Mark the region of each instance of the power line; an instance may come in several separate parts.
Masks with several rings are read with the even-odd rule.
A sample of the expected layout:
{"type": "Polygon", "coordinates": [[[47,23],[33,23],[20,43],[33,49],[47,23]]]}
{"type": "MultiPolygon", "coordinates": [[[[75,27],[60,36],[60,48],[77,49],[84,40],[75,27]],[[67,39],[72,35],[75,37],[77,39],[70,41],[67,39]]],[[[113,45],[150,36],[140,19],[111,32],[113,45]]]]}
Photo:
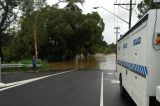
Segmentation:
{"type": "Polygon", "coordinates": [[[131,28],[131,24],[132,16],[132,6],[137,4],[133,3],[132,4],[132,0],[130,0],[130,3],[121,3],[117,4],[117,3],[113,5],[122,6],[124,6],[125,5],[130,7],[129,12],[129,30],[131,28]]]}

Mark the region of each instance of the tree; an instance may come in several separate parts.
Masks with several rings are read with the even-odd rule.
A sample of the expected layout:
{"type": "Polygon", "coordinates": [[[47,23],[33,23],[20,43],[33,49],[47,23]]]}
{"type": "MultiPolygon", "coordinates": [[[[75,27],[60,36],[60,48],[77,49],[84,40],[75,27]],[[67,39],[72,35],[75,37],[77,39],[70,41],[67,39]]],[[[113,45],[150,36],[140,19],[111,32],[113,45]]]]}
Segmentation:
{"type": "Polygon", "coordinates": [[[17,14],[13,11],[17,8],[15,7],[18,7],[20,3],[20,0],[1,0],[0,3],[0,15],[1,13],[0,18],[0,55],[2,58],[3,61],[3,57],[2,44],[2,36],[4,32],[5,30],[6,32],[6,30],[15,20],[17,16],[17,14]]]}
{"type": "Polygon", "coordinates": [[[28,16],[29,17],[34,11],[42,9],[46,4],[46,0],[22,0],[21,7],[20,5],[22,12],[23,10],[23,17],[27,17],[28,16]]]}
{"type": "MultiPolygon", "coordinates": [[[[37,60],[38,58],[38,54],[37,41],[37,25],[38,21],[37,21],[39,17],[39,12],[35,12],[38,14],[35,15],[34,22],[32,27],[33,29],[33,34],[34,44],[35,56],[37,60]]],[[[41,10],[45,4],[46,2],[46,0],[36,0],[34,1],[35,5],[35,9],[36,9],[40,11],[41,11],[41,10]]]]}
{"type": "Polygon", "coordinates": [[[38,55],[37,40],[37,27],[38,21],[37,21],[39,17],[39,14],[41,10],[46,4],[46,0],[24,0],[23,2],[22,9],[23,7],[24,16],[29,17],[32,15],[30,14],[34,14],[33,20],[34,20],[32,24],[31,23],[32,27],[32,32],[33,38],[34,50],[34,54],[36,58],[37,59],[38,59],[38,55]],[[38,12],[35,12],[36,11],[38,12]]]}
{"type": "Polygon", "coordinates": [[[21,9],[23,14],[22,17],[28,17],[33,13],[34,9],[34,0],[23,0],[20,6],[21,9]]]}
{"type": "Polygon", "coordinates": [[[140,12],[140,14],[138,14],[138,18],[140,19],[141,18],[151,9],[156,9],[160,8],[160,4],[158,3],[154,3],[156,4],[152,3],[152,0],[143,0],[145,1],[141,1],[138,5],[137,7],[140,12]]]}
{"type": "MultiPolygon", "coordinates": [[[[35,52],[36,49],[36,55],[39,55],[37,51],[40,51],[41,46],[44,45],[45,45],[47,37],[46,39],[46,22],[48,13],[47,11],[48,7],[44,7],[46,8],[42,8],[38,10],[34,11],[28,16],[23,17],[20,22],[21,22],[21,30],[19,35],[22,39],[22,42],[24,42],[24,45],[27,45],[23,48],[27,49],[28,53],[28,54],[23,53],[23,57],[27,57],[27,56],[29,57],[33,55],[34,54],[35,56],[35,52]],[[35,45],[36,47],[37,49],[36,48],[35,50],[35,45]],[[36,43],[35,41],[36,39],[36,43]]],[[[35,57],[39,57],[37,56],[35,57]]]]}
{"type": "Polygon", "coordinates": [[[57,9],[52,7],[49,9],[48,7],[48,15],[46,27],[47,31],[48,41],[48,46],[44,47],[46,48],[42,50],[46,52],[42,54],[44,54],[48,56],[47,59],[51,61],[56,60],[56,61],[63,60],[70,60],[74,59],[77,55],[81,55],[81,54],[86,56],[94,54],[96,50],[98,44],[103,40],[102,33],[104,29],[104,25],[103,21],[98,14],[99,13],[94,13],[85,15],[80,12],[76,12],[72,11],[57,9]]]}
{"type": "Polygon", "coordinates": [[[82,11],[77,5],[77,3],[81,3],[79,4],[84,5],[82,4],[86,1],[84,0],[58,0],[61,2],[67,3],[66,7],[65,8],[73,11],[77,11],[81,12],[82,11]]]}
{"type": "MultiPolygon", "coordinates": [[[[99,15],[98,13],[93,13],[85,15],[80,12],[69,11],[64,9],[58,9],[54,7],[46,6],[39,10],[34,11],[29,14],[27,15],[29,16],[22,17],[20,21],[21,27],[18,31],[13,31],[13,36],[15,32],[17,36],[14,36],[10,44],[11,46],[6,45],[5,52],[5,56],[7,56],[8,61],[13,60],[11,59],[17,60],[29,58],[32,57],[34,44],[32,43],[33,41],[33,29],[32,24],[35,23],[35,17],[37,13],[39,17],[37,18],[36,29],[37,42],[38,54],[41,59],[46,59],[50,61],[56,61],[73,60],[78,55],[82,55],[86,56],[91,55],[95,53],[98,46],[103,40],[102,33],[104,29],[104,25],[103,21],[99,15]]],[[[4,39],[8,39],[10,38],[6,38],[4,39]]]]}

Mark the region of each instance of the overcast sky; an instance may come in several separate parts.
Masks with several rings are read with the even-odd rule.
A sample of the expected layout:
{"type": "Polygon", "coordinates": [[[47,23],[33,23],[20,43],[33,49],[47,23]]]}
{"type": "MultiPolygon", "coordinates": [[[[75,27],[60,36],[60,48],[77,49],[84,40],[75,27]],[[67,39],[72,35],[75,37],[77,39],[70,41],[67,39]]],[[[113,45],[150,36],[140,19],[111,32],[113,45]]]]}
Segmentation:
{"type": "MultiPolygon", "coordinates": [[[[100,6],[105,8],[111,12],[117,15],[127,21],[128,21],[129,17],[129,11],[126,10],[120,7],[116,6],[114,6],[114,3],[118,2],[116,3],[129,3],[130,1],[131,0],[85,0],[85,2],[83,6],[79,5],[79,6],[83,11],[84,14],[91,13],[94,11],[97,11],[103,19],[103,20],[105,24],[105,29],[103,33],[104,39],[107,43],[115,43],[116,39],[114,27],[116,26],[120,27],[119,34],[120,35],[125,33],[128,29],[128,24],[115,17],[111,14],[105,10],[101,8],[94,10],[93,7],[95,7],[100,6]]],[[[137,5],[133,7],[132,21],[132,27],[136,22],[137,24],[138,19],[136,14],[140,12],[137,9],[137,5]]],[[[54,4],[58,2],[58,0],[47,0],[47,3],[50,5],[54,4]]],[[[143,0],[132,0],[134,4],[135,3],[138,4],[138,3],[143,0]]],[[[67,4],[61,4],[60,7],[63,7],[67,4]]],[[[129,6],[122,6],[124,7],[129,9],[129,6]]]]}

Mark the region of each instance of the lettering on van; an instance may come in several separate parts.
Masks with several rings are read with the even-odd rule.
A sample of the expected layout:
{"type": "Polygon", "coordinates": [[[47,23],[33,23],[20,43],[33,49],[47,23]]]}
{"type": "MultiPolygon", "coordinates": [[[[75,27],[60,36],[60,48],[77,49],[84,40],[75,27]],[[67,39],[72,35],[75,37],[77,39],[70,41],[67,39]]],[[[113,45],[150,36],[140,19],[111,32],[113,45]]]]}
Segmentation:
{"type": "Polygon", "coordinates": [[[127,44],[128,45],[126,42],[124,45],[123,43],[123,49],[127,48],[127,44]]]}
{"type": "Polygon", "coordinates": [[[133,40],[133,46],[137,45],[141,43],[141,37],[139,37],[133,40]]]}

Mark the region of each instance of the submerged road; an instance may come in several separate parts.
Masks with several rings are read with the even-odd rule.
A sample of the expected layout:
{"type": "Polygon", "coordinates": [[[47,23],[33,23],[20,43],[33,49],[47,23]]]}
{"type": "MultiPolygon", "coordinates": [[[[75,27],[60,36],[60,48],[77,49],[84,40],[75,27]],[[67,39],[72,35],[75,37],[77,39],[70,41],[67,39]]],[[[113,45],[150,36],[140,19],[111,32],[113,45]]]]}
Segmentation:
{"type": "Polygon", "coordinates": [[[119,88],[119,84],[115,77],[115,75],[114,71],[100,70],[76,70],[72,71],[64,72],[60,74],[56,74],[61,72],[38,73],[24,73],[7,75],[3,75],[2,77],[2,81],[6,83],[10,83],[22,80],[27,80],[16,86],[14,87],[11,87],[15,85],[12,85],[6,89],[2,88],[0,90],[0,106],[135,106],[135,105],[132,101],[128,100],[124,100],[124,99],[120,97],[119,88]],[[33,79],[33,78],[42,77],[39,79],[33,79]],[[34,80],[28,80],[26,79],[32,79],[34,80]],[[43,76],[48,76],[44,78],[43,76]]]}

